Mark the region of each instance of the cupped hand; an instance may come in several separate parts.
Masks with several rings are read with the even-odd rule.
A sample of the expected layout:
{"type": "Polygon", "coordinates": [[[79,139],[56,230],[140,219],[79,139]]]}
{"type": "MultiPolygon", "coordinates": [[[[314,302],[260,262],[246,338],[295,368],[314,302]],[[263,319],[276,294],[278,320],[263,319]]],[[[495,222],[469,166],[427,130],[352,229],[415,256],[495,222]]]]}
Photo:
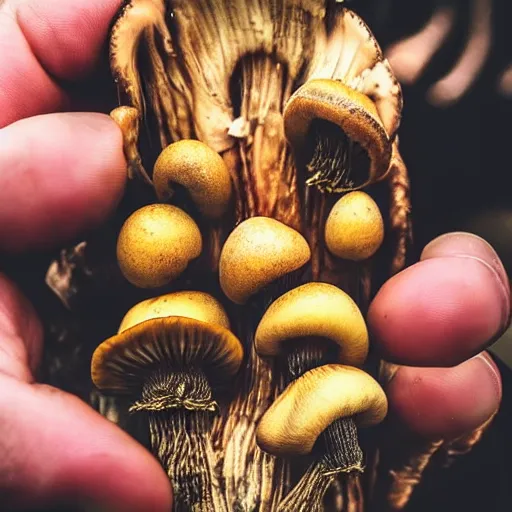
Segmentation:
{"type": "MultiPolygon", "coordinates": [[[[75,109],[65,85],[87,76],[97,65],[112,17],[120,6],[122,0],[76,0],[70,3],[59,0],[0,0],[0,252],[26,251],[64,242],[99,223],[112,211],[123,192],[126,172],[121,133],[107,115],[92,113],[55,113],[75,109]]],[[[12,283],[0,274],[0,509],[21,510],[43,507],[53,510],[65,504],[77,511],[80,507],[113,511],[168,511],[171,507],[171,491],[167,477],[154,457],[120,429],[103,418],[77,398],[56,389],[35,383],[34,376],[42,348],[42,329],[34,311],[12,283]]]]}
{"type": "MultiPolygon", "coordinates": [[[[122,0],[0,0],[0,237],[0,251],[25,251],[63,242],[100,222],[112,211],[123,192],[126,168],[120,131],[107,115],[86,113],[55,113],[74,109],[67,85],[90,74],[97,64],[112,19],[122,0]]],[[[449,436],[469,429],[498,407],[502,392],[497,368],[485,354],[478,354],[507,326],[510,306],[510,292],[504,270],[494,251],[481,239],[465,234],[451,234],[432,242],[424,251],[422,261],[388,281],[370,307],[368,322],[376,343],[385,358],[403,365],[387,387],[391,408],[414,428],[429,436],[449,436]]],[[[166,476],[155,459],[127,435],[70,394],[33,382],[42,346],[42,329],[32,308],[8,279],[0,276],[0,503],[9,510],[65,502],[84,503],[110,510],[170,510],[172,493],[166,476]]]]}

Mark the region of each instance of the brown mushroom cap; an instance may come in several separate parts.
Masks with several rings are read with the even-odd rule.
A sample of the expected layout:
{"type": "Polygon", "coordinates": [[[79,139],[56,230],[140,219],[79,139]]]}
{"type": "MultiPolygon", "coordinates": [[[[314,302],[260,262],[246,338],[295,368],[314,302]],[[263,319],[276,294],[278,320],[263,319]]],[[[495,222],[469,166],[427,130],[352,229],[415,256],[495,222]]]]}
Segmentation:
{"type": "Polygon", "coordinates": [[[221,156],[207,145],[197,140],[181,140],[166,147],[159,156],[155,164],[153,174],[153,180],[156,192],[160,201],[168,201],[174,193],[173,187],[177,184],[185,188],[201,213],[209,218],[220,218],[225,212],[231,198],[232,188],[231,179],[228,168],[221,156]]]}
{"type": "Polygon", "coordinates": [[[92,380],[99,389],[112,393],[127,394],[140,387],[150,373],[163,366],[178,369],[192,366],[201,368],[213,385],[228,379],[238,372],[243,356],[243,349],[239,340],[229,329],[229,321],[221,304],[211,296],[202,292],[188,291],[168,294],[141,302],[128,311],[121,324],[118,334],[108,339],[98,346],[93,355],[91,369],[92,380]]]}
{"type": "Polygon", "coordinates": [[[190,261],[198,257],[202,249],[202,238],[198,227],[192,218],[180,209],[174,206],[162,204],[153,204],[139,209],[126,220],[119,234],[117,245],[117,256],[120,268],[126,279],[136,286],[143,288],[154,288],[163,286],[175,279],[185,270],[190,261]]]}
{"type": "Polygon", "coordinates": [[[276,280],[302,267],[310,260],[311,252],[308,243],[300,233],[275,219],[264,217],[253,217],[239,224],[227,239],[221,253],[219,265],[220,284],[224,292],[229,299],[238,304],[245,304],[250,297],[254,295],[276,280]]]}
{"type": "Polygon", "coordinates": [[[367,193],[356,191],[345,195],[335,204],[327,219],[325,227],[325,239],[327,247],[331,253],[338,257],[350,260],[358,261],[367,259],[374,255],[382,244],[384,237],[384,222],[380,211],[374,200],[367,193]]]}
{"type": "Polygon", "coordinates": [[[352,417],[358,426],[365,427],[377,424],[383,420],[387,413],[387,398],[382,388],[371,376],[359,369],[347,366],[331,364],[315,368],[291,383],[264,414],[257,428],[256,436],[258,445],[265,451],[277,456],[304,455],[311,452],[318,438],[327,427],[337,419],[352,417]]]}
{"type": "Polygon", "coordinates": [[[327,339],[339,346],[339,362],[355,366],[363,364],[367,356],[369,343],[368,333],[363,316],[355,302],[344,292],[335,286],[326,283],[312,282],[298,287],[288,292],[273,302],[263,316],[257,328],[255,335],[255,348],[258,354],[262,356],[274,357],[283,351],[285,343],[311,337],[318,337],[327,339]]]}
{"type": "Polygon", "coordinates": [[[368,154],[370,161],[369,180],[356,188],[361,188],[380,179],[387,173],[391,157],[392,146],[378,113],[375,105],[369,97],[345,85],[341,81],[330,79],[312,79],[307,82],[292,95],[285,108],[284,115],[285,131],[287,139],[295,151],[299,153],[308,146],[307,141],[311,123],[316,119],[328,121],[340,127],[351,140],[358,143],[368,154]]]}

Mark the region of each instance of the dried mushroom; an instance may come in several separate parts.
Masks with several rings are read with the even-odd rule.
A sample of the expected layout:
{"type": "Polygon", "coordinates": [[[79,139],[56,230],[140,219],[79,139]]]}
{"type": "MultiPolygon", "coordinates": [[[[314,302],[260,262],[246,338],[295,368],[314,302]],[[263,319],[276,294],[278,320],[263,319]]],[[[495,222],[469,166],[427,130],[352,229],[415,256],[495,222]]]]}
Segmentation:
{"type": "Polygon", "coordinates": [[[253,217],[240,224],[230,235],[223,247],[220,258],[219,272],[220,282],[223,291],[229,299],[238,304],[244,304],[253,296],[259,293],[273,283],[276,287],[275,282],[286,278],[303,267],[310,259],[311,253],[307,242],[301,234],[293,229],[271,218],[261,217],[253,217]]]}
{"type": "Polygon", "coordinates": [[[357,261],[368,259],[374,255],[382,244],[384,237],[384,223],[379,208],[373,199],[367,194],[361,191],[345,194],[334,206],[327,219],[325,227],[325,240],[328,250],[337,257],[357,261]]]}
{"type": "Polygon", "coordinates": [[[311,175],[305,183],[328,192],[341,192],[363,187],[378,180],[388,171],[391,155],[391,143],[378,115],[376,106],[368,96],[350,88],[340,81],[329,79],[318,79],[309,81],[295,92],[288,102],[284,113],[285,133],[295,152],[303,155],[309,150],[307,169],[311,175]]]}
{"type": "MultiPolygon", "coordinates": [[[[387,414],[387,399],[380,385],[365,372],[357,368],[342,365],[330,364],[310,370],[289,385],[263,417],[258,429],[257,439],[259,443],[274,454],[287,455],[306,454],[311,453],[320,435],[339,419],[349,418],[358,426],[367,427],[380,423],[387,414]]],[[[345,428],[352,431],[350,435],[351,442],[354,435],[351,425],[345,428]]],[[[343,469],[348,472],[354,468],[347,466],[343,469]]],[[[353,444],[346,449],[355,449],[353,444]]],[[[328,452],[325,456],[330,457],[332,453],[328,452]]]]}
{"type": "Polygon", "coordinates": [[[92,381],[105,394],[128,395],[136,399],[130,410],[148,413],[152,448],[170,477],[173,487],[176,510],[194,510],[206,512],[225,509],[224,498],[218,493],[218,484],[211,458],[212,450],[208,436],[213,413],[217,412],[218,406],[212,391],[233,379],[242,362],[243,352],[241,343],[229,329],[229,320],[221,305],[210,295],[199,292],[177,292],[141,302],[132,308],[123,319],[118,334],[104,341],[94,352],[91,365],[92,381]]]}
{"type": "Polygon", "coordinates": [[[132,214],[125,222],[119,234],[117,245],[117,256],[120,269],[128,281],[141,288],[155,288],[164,286],[178,277],[186,268],[190,261],[198,257],[202,249],[202,237],[198,227],[191,217],[179,208],[169,205],[155,204],[143,207],[132,214]]]}
{"type": "Polygon", "coordinates": [[[231,180],[228,169],[223,159],[214,151],[202,142],[194,140],[181,140],[166,147],[159,156],[155,164],[153,174],[153,180],[158,199],[163,202],[171,199],[179,187],[185,189],[200,212],[208,218],[217,219],[224,214],[230,202],[232,190],[231,180]]]}

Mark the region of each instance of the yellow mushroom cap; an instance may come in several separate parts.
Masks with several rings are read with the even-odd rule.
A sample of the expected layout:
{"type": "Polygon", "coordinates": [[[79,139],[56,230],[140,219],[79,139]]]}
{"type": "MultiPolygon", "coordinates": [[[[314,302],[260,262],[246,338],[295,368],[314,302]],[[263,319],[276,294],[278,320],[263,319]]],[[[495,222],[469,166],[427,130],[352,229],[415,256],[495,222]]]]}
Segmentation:
{"type": "Polygon", "coordinates": [[[108,339],[98,346],[92,357],[91,370],[92,380],[97,387],[105,392],[125,394],[140,386],[151,372],[162,366],[176,368],[191,366],[200,367],[213,385],[229,379],[238,371],[243,357],[243,349],[239,340],[229,329],[229,320],[221,304],[213,297],[203,292],[188,291],[173,293],[143,301],[128,311],[121,323],[118,334],[108,339]]]}
{"type": "Polygon", "coordinates": [[[311,452],[318,438],[327,427],[337,419],[352,417],[358,426],[367,427],[377,424],[383,420],[387,413],[387,399],[382,387],[369,375],[358,368],[332,364],[318,367],[306,373],[290,384],[265,413],[257,428],[256,438],[259,446],[265,451],[277,456],[304,455],[311,452]]]}
{"type": "Polygon", "coordinates": [[[313,79],[308,81],[293,94],[285,107],[284,120],[286,137],[293,148],[299,152],[306,147],[311,123],[316,119],[328,121],[340,127],[351,140],[357,142],[367,153],[371,162],[368,181],[353,188],[360,188],[381,178],[387,173],[391,157],[392,146],[378,113],[375,105],[369,97],[347,86],[340,81],[331,79],[313,79]]]}
{"type": "Polygon", "coordinates": [[[325,239],[327,247],[331,253],[340,258],[357,261],[364,260],[374,255],[382,244],[384,237],[384,222],[380,211],[374,200],[367,193],[356,191],[345,195],[335,204],[327,219],[325,227],[325,239]]]}
{"type": "Polygon", "coordinates": [[[300,233],[286,225],[274,219],[265,217],[253,217],[239,224],[227,239],[221,253],[219,265],[219,274],[221,287],[228,298],[238,304],[245,304],[250,297],[254,295],[276,280],[302,267],[310,260],[311,252],[308,243],[300,233]]]}
{"type": "Polygon", "coordinates": [[[110,112],[110,116],[119,126],[124,133],[136,132],[138,130],[139,118],[139,114],[137,109],[133,107],[126,106],[122,106],[114,109],[110,112]]]}
{"type": "Polygon", "coordinates": [[[283,349],[286,342],[312,337],[320,337],[330,340],[339,347],[339,362],[355,366],[363,365],[368,353],[369,339],[364,318],[355,302],[344,292],[335,286],[325,283],[314,282],[302,285],[288,292],[273,302],[263,316],[257,328],[255,335],[255,349],[260,356],[276,357],[283,349]]]}
{"type": "Polygon", "coordinates": [[[232,187],[229,171],[222,157],[207,145],[197,140],[182,140],[171,144],[162,151],[155,164],[153,174],[153,180],[156,192],[160,201],[168,201],[174,194],[173,187],[177,184],[185,188],[201,213],[209,218],[218,218],[223,215],[231,199],[232,187]]]}
{"type": "Polygon", "coordinates": [[[138,209],[125,222],[120,232],[117,243],[117,257],[121,271],[128,281],[141,288],[154,288],[163,286],[175,279],[185,270],[190,261],[198,257],[202,249],[202,238],[198,227],[192,218],[180,209],[174,206],[162,204],[154,204],[138,209]]]}

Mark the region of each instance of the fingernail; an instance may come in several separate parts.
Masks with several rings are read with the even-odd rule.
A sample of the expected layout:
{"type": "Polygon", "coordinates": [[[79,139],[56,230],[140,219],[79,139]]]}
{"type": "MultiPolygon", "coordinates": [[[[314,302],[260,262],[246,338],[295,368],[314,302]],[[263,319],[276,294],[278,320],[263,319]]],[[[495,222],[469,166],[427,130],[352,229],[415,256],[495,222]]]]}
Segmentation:
{"type": "Polygon", "coordinates": [[[479,360],[486,368],[492,376],[495,383],[497,394],[501,401],[502,393],[502,383],[500,371],[492,358],[488,352],[484,351],[475,356],[474,359],[479,360]]]}
{"type": "Polygon", "coordinates": [[[457,257],[472,258],[477,260],[488,268],[497,281],[498,286],[502,293],[503,315],[503,321],[502,330],[508,325],[510,314],[510,283],[504,267],[498,255],[492,246],[484,239],[474,234],[465,232],[452,232],[440,236],[429,243],[424,249],[421,255],[421,260],[430,259],[440,257],[457,257]]]}

